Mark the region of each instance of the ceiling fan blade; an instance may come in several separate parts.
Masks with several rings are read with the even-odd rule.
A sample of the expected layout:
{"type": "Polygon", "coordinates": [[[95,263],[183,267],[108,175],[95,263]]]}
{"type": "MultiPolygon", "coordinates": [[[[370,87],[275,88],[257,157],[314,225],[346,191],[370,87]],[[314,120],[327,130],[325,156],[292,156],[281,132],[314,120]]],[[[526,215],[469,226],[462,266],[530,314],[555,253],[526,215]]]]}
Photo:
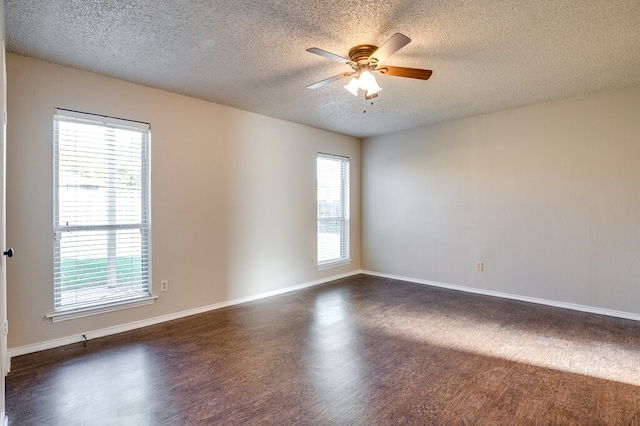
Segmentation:
{"type": "Polygon", "coordinates": [[[410,38],[400,33],[395,33],[393,36],[374,52],[370,57],[376,59],[380,64],[387,58],[408,44],[411,40],[410,38]]]}
{"type": "Polygon", "coordinates": [[[356,73],[354,72],[349,72],[345,73],[342,73],[337,75],[317,82],[306,86],[309,89],[315,89],[323,86],[332,82],[352,75],[356,73]]]}
{"type": "Polygon", "coordinates": [[[348,59],[332,53],[315,47],[310,48],[306,49],[307,52],[322,56],[328,59],[341,63],[347,64],[351,61],[348,59]]]}
{"type": "Polygon", "coordinates": [[[432,70],[410,68],[390,66],[383,66],[378,69],[381,73],[386,75],[418,79],[424,80],[428,80],[432,74],[432,70]]]}

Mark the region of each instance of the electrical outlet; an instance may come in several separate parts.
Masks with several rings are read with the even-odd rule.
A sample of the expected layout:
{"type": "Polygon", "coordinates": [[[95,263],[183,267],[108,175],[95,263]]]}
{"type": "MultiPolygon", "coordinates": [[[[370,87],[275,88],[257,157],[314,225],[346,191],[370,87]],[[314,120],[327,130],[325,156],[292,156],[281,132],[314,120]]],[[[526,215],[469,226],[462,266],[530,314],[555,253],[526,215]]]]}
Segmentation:
{"type": "Polygon", "coordinates": [[[168,280],[162,280],[161,283],[161,291],[164,292],[169,290],[169,284],[168,280]]]}
{"type": "Polygon", "coordinates": [[[480,272],[484,270],[484,266],[483,262],[476,262],[476,271],[480,272]]]}

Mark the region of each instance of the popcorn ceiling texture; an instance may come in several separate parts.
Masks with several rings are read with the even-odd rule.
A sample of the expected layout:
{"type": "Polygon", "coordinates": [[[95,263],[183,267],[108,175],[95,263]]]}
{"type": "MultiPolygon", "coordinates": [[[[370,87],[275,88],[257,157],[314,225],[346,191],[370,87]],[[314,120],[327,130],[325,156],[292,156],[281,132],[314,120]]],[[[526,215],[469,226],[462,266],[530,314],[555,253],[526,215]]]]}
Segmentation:
{"type": "Polygon", "coordinates": [[[6,40],[10,52],[89,71],[265,115],[359,137],[378,135],[443,121],[611,89],[640,85],[640,2],[636,0],[565,0],[461,1],[343,0],[313,1],[173,0],[5,0],[6,40]],[[411,43],[384,62],[390,65],[432,69],[434,73],[428,82],[375,74],[383,90],[372,104],[343,90],[346,79],[313,91],[304,86],[346,71],[350,68],[304,51],[309,47],[318,47],[345,57],[350,47],[360,44],[382,45],[396,31],[411,37],[411,43]]]}

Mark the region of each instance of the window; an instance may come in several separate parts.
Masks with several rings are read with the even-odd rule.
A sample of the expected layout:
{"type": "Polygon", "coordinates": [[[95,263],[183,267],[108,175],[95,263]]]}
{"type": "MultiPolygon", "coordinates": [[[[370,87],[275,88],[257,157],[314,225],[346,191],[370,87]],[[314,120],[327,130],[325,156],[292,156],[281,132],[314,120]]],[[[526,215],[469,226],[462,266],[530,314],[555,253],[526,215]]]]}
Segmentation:
{"type": "Polygon", "coordinates": [[[317,262],[318,268],[334,266],[350,262],[349,255],[349,237],[350,233],[349,206],[349,158],[323,154],[318,154],[317,161],[317,262]]]}
{"type": "Polygon", "coordinates": [[[151,304],[150,255],[150,167],[149,162],[150,130],[148,124],[56,109],[54,119],[54,305],[56,313],[125,305],[129,302],[145,299],[151,304]]]}

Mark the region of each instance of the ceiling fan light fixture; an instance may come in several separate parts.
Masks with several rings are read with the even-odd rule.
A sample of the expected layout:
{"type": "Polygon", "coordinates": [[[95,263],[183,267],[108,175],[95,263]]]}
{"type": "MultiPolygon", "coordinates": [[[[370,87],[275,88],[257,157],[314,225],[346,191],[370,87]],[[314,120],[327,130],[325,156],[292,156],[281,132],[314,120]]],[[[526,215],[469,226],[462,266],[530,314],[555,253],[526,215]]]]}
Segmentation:
{"type": "Polygon", "coordinates": [[[365,95],[365,99],[368,100],[370,100],[375,98],[379,95],[376,93],[372,93],[371,95],[368,91],[365,95]]]}
{"type": "Polygon", "coordinates": [[[358,96],[358,90],[360,86],[359,82],[356,78],[352,78],[348,84],[343,87],[355,96],[358,96]]]}
{"type": "Polygon", "coordinates": [[[330,83],[336,80],[355,75],[344,88],[357,97],[361,88],[365,93],[365,99],[369,100],[375,98],[382,89],[377,83],[371,71],[378,72],[390,76],[400,77],[423,80],[428,80],[432,75],[432,70],[392,66],[388,65],[380,66],[390,56],[408,44],[412,39],[400,33],[396,33],[380,47],[368,44],[363,44],[352,47],[348,53],[348,58],[314,47],[305,49],[309,52],[340,63],[351,66],[351,72],[343,73],[306,86],[310,89],[315,89],[330,83]]]}
{"type": "Polygon", "coordinates": [[[366,97],[371,97],[377,93],[382,90],[377,83],[374,76],[370,72],[365,70],[361,72],[358,78],[352,78],[348,84],[343,87],[355,96],[359,96],[358,95],[359,88],[366,92],[366,97]]]}
{"type": "Polygon", "coordinates": [[[367,92],[367,96],[372,95],[382,90],[377,83],[374,76],[368,71],[363,71],[360,76],[359,81],[359,87],[367,92]]]}

